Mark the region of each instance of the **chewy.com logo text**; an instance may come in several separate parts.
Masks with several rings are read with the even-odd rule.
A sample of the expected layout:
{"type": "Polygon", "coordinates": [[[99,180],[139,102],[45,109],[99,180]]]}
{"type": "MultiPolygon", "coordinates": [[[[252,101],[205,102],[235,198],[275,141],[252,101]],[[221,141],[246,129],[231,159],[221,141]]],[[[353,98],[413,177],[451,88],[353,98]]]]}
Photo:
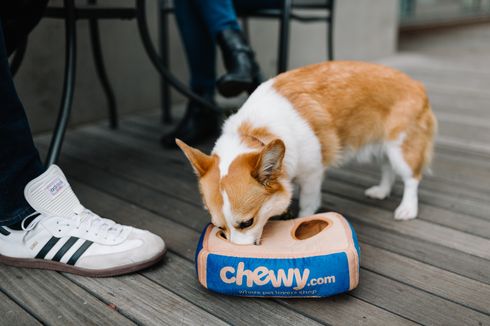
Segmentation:
{"type": "Polygon", "coordinates": [[[283,269],[278,269],[277,271],[271,270],[264,266],[260,266],[252,270],[245,269],[245,264],[241,261],[236,268],[232,266],[225,266],[220,271],[220,277],[223,282],[227,284],[231,284],[235,283],[238,286],[242,286],[245,277],[247,287],[251,287],[255,285],[262,286],[271,283],[273,287],[278,288],[282,286],[291,287],[295,284],[296,286],[292,290],[300,290],[307,286],[335,283],[335,276],[327,276],[311,279],[308,283],[308,278],[310,274],[310,270],[306,268],[301,272],[299,268],[289,268],[287,272],[283,269]]]}

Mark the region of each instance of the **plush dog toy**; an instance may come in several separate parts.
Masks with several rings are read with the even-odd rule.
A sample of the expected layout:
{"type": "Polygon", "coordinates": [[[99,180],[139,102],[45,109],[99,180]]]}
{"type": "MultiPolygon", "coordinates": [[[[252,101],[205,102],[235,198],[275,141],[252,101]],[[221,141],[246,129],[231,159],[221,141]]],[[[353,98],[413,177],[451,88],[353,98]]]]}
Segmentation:
{"type": "Polygon", "coordinates": [[[199,282],[205,287],[213,291],[230,295],[264,297],[324,297],[352,290],[358,285],[360,252],[356,234],[348,222],[338,213],[323,213],[307,217],[284,221],[269,221],[265,227],[260,245],[235,245],[226,240],[222,230],[210,224],[203,231],[196,253],[196,266],[199,282]]]}

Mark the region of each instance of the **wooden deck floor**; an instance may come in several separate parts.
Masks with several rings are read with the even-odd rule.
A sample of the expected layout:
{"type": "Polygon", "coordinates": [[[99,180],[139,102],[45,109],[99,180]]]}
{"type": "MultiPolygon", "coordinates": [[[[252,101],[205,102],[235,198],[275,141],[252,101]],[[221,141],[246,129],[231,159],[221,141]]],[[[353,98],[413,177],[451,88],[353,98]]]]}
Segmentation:
{"type": "MultiPolygon", "coordinates": [[[[164,261],[155,267],[136,274],[116,278],[92,279],[59,273],[0,266],[0,324],[9,325],[42,323],[51,324],[166,324],[307,325],[319,323],[341,325],[403,325],[414,324],[437,325],[490,325],[490,90],[490,72],[460,69],[447,65],[438,67],[430,62],[409,60],[399,66],[416,78],[426,82],[440,126],[433,173],[422,182],[420,193],[420,218],[407,222],[395,222],[391,215],[400,200],[401,185],[397,184],[395,192],[387,201],[377,201],[364,198],[363,190],[376,182],[380,173],[372,166],[351,165],[330,171],[323,189],[323,208],[342,212],[350,221],[358,233],[362,250],[360,286],[350,293],[322,300],[289,299],[285,300],[235,298],[213,294],[200,287],[194,274],[193,255],[200,231],[209,220],[206,212],[202,209],[194,177],[181,152],[162,150],[157,143],[162,130],[156,114],[131,117],[123,121],[119,131],[111,131],[102,123],[85,126],[69,132],[66,139],[60,164],[84,204],[96,212],[122,223],[148,229],[162,236],[170,248],[164,261]]],[[[49,136],[40,136],[35,139],[42,153],[46,152],[49,136]]]]}

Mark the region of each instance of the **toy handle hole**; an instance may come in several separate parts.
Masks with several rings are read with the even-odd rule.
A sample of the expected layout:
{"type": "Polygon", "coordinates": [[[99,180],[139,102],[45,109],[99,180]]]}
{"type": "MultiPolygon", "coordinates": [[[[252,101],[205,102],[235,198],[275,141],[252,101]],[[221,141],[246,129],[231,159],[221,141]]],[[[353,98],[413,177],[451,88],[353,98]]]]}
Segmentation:
{"type": "Polygon", "coordinates": [[[223,240],[226,240],[227,242],[227,238],[225,232],[223,230],[219,230],[217,233],[217,237],[223,240]]]}
{"type": "Polygon", "coordinates": [[[293,236],[298,240],[304,240],[312,237],[318,234],[319,233],[329,225],[329,222],[324,220],[316,219],[318,220],[312,220],[303,222],[298,225],[294,231],[293,236]]]}

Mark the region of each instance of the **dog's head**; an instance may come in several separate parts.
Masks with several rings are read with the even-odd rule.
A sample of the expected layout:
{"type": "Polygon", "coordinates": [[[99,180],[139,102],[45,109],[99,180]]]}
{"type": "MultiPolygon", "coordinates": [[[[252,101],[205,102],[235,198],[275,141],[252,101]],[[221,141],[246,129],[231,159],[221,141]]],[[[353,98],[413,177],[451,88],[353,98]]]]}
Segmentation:
{"type": "Polygon", "coordinates": [[[205,208],[209,211],[212,217],[212,223],[224,230],[227,239],[236,244],[259,244],[263,229],[270,217],[281,214],[288,208],[292,194],[291,187],[283,167],[283,161],[285,153],[284,143],[277,138],[256,151],[237,155],[227,167],[227,172],[220,171],[220,158],[217,154],[207,155],[177,139],[177,144],[185,154],[198,177],[199,186],[205,208]]]}

